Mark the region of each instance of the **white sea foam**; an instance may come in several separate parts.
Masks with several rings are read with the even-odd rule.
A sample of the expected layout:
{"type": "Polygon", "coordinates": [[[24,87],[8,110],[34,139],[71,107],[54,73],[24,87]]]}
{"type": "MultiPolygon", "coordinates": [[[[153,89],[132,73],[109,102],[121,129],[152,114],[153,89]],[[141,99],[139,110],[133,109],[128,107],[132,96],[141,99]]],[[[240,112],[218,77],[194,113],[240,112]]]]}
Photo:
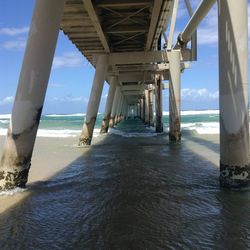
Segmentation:
{"type": "Polygon", "coordinates": [[[132,132],[128,132],[130,133],[120,130],[114,129],[110,129],[109,133],[112,134],[118,135],[120,136],[129,138],[134,137],[153,137],[158,135],[155,133],[148,133],[132,132]]]}
{"type": "Polygon", "coordinates": [[[181,124],[181,128],[184,130],[193,130],[197,132],[199,134],[219,134],[219,122],[200,122],[196,123],[183,123],[181,124]]]}
{"type": "MultiPolygon", "coordinates": [[[[81,132],[81,130],[77,130],[61,129],[56,129],[58,130],[52,129],[54,130],[48,129],[39,129],[37,135],[39,137],[46,137],[61,138],[76,137],[80,136],[81,132]]],[[[2,136],[6,136],[7,134],[7,129],[0,129],[0,135],[2,136]]],[[[95,137],[99,135],[99,133],[97,134],[95,130],[94,134],[94,138],[95,137]]]]}
{"type": "Polygon", "coordinates": [[[214,114],[218,115],[219,114],[219,110],[196,110],[192,111],[181,111],[181,115],[185,116],[186,115],[202,115],[211,114],[216,115],[214,114]]]}
{"type": "Polygon", "coordinates": [[[2,136],[6,136],[7,134],[7,129],[0,129],[0,135],[2,136]]]}
{"type": "Polygon", "coordinates": [[[17,188],[10,190],[6,191],[2,191],[0,192],[0,196],[12,196],[18,193],[21,193],[27,191],[27,189],[21,188],[17,188]]]}
{"type": "Polygon", "coordinates": [[[95,128],[93,132],[93,136],[94,138],[99,136],[100,134],[100,128],[95,128]]]}
{"type": "Polygon", "coordinates": [[[9,122],[9,120],[5,119],[7,120],[0,120],[0,123],[4,124],[8,124],[9,122]]]}
{"type": "MultiPolygon", "coordinates": [[[[192,115],[217,115],[219,114],[219,110],[195,110],[191,111],[181,111],[181,115],[183,116],[192,115]]],[[[167,111],[163,111],[163,115],[169,115],[169,112],[167,111]]]]}
{"type": "Polygon", "coordinates": [[[10,119],[11,118],[11,114],[0,114],[0,119],[10,119]]]}
{"type": "Polygon", "coordinates": [[[81,132],[81,130],[73,130],[65,129],[53,130],[43,129],[39,129],[37,135],[39,137],[56,137],[60,138],[75,137],[79,136],[81,132]]]}
{"type": "MultiPolygon", "coordinates": [[[[219,123],[217,122],[202,122],[198,123],[182,123],[181,126],[182,130],[191,130],[195,131],[200,134],[219,134],[219,123]]],[[[54,130],[44,129],[39,129],[37,135],[38,137],[42,137],[61,138],[76,137],[80,136],[81,132],[81,130],[58,129],[57,130],[53,129],[54,130]]],[[[153,133],[155,129],[156,128],[152,127],[146,129],[150,132],[139,133],[141,132],[128,132],[116,129],[110,129],[109,133],[119,135],[125,137],[152,137],[158,135],[155,133],[153,133]]],[[[100,134],[100,128],[95,128],[93,133],[93,137],[98,137],[100,134]]],[[[7,134],[7,129],[0,129],[0,135],[2,136],[6,136],[7,134]]],[[[168,127],[166,127],[164,131],[168,131],[168,127]]]]}
{"type": "Polygon", "coordinates": [[[75,114],[50,114],[44,116],[46,117],[81,117],[87,115],[84,113],[77,113],[75,114]]]}

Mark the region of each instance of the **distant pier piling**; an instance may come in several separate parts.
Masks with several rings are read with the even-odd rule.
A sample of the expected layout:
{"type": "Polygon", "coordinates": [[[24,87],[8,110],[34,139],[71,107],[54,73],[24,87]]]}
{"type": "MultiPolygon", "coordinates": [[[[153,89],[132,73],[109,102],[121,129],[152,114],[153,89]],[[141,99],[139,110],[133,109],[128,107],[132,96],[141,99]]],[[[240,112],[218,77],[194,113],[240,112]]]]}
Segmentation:
{"type": "Polygon", "coordinates": [[[105,78],[108,65],[107,59],[107,55],[98,55],[97,58],[96,70],[94,78],[90,96],[85,120],[81,135],[79,141],[79,145],[90,145],[92,140],[93,132],[95,124],[102,93],[105,78]]]}
{"type": "Polygon", "coordinates": [[[112,106],[111,115],[109,123],[109,127],[112,128],[114,127],[115,123],[116,110],[118,105],[119,97],[120,87],[118,84],[116,87],[114,99],[112,106]]]}
{"type": "Polygon", "coordinates": [[[149,118],[149,90],[147,89],[145,89],[145,123],[150,126],[149,123],[150,125],[149,118]]]}
{"type": "Polygon", "coordinates": [[[124,98],[120,90],[118,100],[118,104],[116,110],[115,120],[115,124],[116,126],[119,122],[119,118],[120,114],[123,101],[123,97],[124,98]]]}
{"type": "Polygon", "coordinates": [[[149,126],[154,126],[154,110],[153,95],[153,91],[152,86],[150,83],[150,87],[148,91],[149,105],[149,126]]]}
{"type": "Polygon", "coordinates": [[[106,102],[105,110],[103,119],[101,128],[100,133],[106,133],[108,132],[109,124],[111,116],[112,107],[114,100],[115,93],[117,84],[118,84],[118,80],[117,76],[112,76],[111,78],[109,90],[106,102]]]}
{"type": "Polygon", "coordinates": [[[156,118],[156,133],[162,133],[163,131],[162,114],[162,84],[161,75],[157,75],[155,79],[155,102],[156,108],[155,106],[156,118]]]}

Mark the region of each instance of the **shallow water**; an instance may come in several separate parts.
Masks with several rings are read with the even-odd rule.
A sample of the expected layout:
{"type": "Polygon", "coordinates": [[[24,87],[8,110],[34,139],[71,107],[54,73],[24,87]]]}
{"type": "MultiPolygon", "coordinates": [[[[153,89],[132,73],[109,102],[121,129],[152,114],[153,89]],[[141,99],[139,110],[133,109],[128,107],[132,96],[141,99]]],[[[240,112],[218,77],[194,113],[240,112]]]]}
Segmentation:
{"type": "MultiPolygon", "coordinates": [[[[71,164],[66,169],[50,180],[34,184],[28,187],[28,195],[16,205],[0,215],[0,249],[250,249],[250,198],[249,191],[232,191],[221,189],[218,185],[218,168],[207,160],[191,151],[184,141],[180,144],[168,144],[166,134],[155,137],[149,138],[122,137],[118,135],[110,135],[99,145],[95,145],[88,153],[71,164]]],[[[218,144],[206,141],[195,140],[195,142],[206,146],[218,153],[218,144]]],[[[137,130],[130,124],[135,121],[128,121],[132,131],[127,128],[127,132],[146,132],[140,123],[136,122],[137,130]]]]}

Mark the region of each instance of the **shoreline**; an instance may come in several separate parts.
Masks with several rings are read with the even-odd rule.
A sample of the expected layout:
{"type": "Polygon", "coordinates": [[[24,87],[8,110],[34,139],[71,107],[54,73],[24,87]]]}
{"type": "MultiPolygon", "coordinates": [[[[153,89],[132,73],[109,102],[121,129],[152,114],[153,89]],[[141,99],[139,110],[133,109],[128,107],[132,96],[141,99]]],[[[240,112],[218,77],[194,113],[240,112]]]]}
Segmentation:
{"type": "MultiPolygon", "coordinates": [[[[48,180],[52,178],[68,167],[72,163],[77,159],[84,156],[91,148],[90,146],[82,147],[77,147],[78,138],[61,138],[41,137],[37,137],[34,148],[28,180],[27,184],[27,188],[24,190],[19,189],[2,194],[0,194],[0,214],[13,206],[28,196],[31,191],[30,187],[31,188],[35,183],[48,180]]],[[[6,136],[0,136],[0,157],[1,157],[6,136]]],[[[94,137],[93,142],[94,144],[100,141],[104,137],[99,135],[98,139],[94,137]]]]}
{"type": "MultiPolygon", "coordinates": [[[[79,147],[77,146],[78,138],[73,137],[63,138],[37,137],[34,148],[27,186],[27,189],[23,192],[11,192],[7,195],[0,195],[0,214],[13,206],[29,195],[32,191],[32,187],[37,182],[46,181],[55,176],[68,167],[72,163],[77,160],[81,161],[88,152],[90,150],[94,148],[93,146],[104,146],[107,144],[115,144],[124,138],[124,142],[128,143],[130,139],[117,135],[108,134],[106,135],[100,135],[97,137],[93,138],[92,146],[79,147]],[[107,141],[103,140],[107,137],[107,141]]],[[[213,135],[209,134],[203,135],[194,132],[186,131],[183,134],[182,146],[187,148],[192,156],[192,154],[198,155],[213,165],[217,168],[219,167],[219,135],[213,135]]],[[[150,137],[149,141],[146,139],[152,146],[159,144],[164,146],[165,142],[167,148],[169,145],[168,136],[165,132],[164,134],[150,137]]],[[[0,136],[0,154],[1,156],[5,139],[5,136],[0,136]]],[[[133,137],[132,140],[142,144],[144,140],[142,137],[138,138],[133,137]]]]}

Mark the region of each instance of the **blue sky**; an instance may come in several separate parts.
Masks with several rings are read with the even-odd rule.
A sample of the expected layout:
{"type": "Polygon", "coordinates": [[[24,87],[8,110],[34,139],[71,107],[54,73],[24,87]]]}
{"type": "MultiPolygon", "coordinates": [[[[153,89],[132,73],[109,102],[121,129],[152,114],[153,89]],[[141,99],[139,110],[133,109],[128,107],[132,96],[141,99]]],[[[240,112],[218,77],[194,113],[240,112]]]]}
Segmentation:
{"type": "MultiPolygon", "coordinates": [[[[43,113],[85,113],[94,74],[94,69],[67,38],[60,32],[47,92],[43,113]]],[[[0,18],[0,114],[11,112],[23,57],[34,4],[35,0],[0,0],[0,9],[1,13],[0,18]]],[[[191,68],[186,70],[182,77],[181,83],[182,87],[182,110],[213,109],[218,108],[218,57],[217,12],[216,5],[201,24],[198,31],[198,61],[192,63],[191,68]]],[[[188,18],[188,14],[185,8],[184,0],[180,0],[177,23],[176,24],[176,35],[181,31],[187,22],[188,18]]],[[[102,112],[104,108],[109,85],[105,84],[99,111],[102,112]]],[[[163,110],[168,111],[168,90],[164,90],[163,95],[163,110]]],[[[200,0],[191,0],[194,9],[200,0]]]]}

